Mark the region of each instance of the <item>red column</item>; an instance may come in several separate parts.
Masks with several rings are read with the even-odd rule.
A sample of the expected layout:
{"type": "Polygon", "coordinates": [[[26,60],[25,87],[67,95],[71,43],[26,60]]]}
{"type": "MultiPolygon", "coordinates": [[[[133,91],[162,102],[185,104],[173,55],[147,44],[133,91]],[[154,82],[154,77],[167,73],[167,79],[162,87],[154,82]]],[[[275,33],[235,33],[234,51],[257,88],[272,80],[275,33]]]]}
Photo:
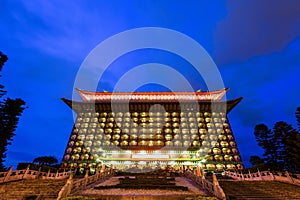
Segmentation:
{"type": "Polygon", "coordinates": [[[105,165],[103,163],[102,166],[101,172],[104,172],[105,170],[105,165]]]}
{"type": "Polygon", "coordinates": [[[197,167],[197,176],[201,176],[201,169],[199,165],[197,167]]]}

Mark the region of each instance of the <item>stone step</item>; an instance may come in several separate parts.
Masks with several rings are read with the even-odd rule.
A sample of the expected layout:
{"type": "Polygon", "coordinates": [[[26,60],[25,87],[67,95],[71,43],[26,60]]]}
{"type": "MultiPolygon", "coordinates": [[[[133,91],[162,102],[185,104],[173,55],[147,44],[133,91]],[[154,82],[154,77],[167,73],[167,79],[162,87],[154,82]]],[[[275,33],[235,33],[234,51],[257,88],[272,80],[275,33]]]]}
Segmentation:
{"type": "Polygon", "coordinates": [[[28,180],[24,180],[16,181],[5,183],[1,183],[0,186],[0,200],[20,199],[24,200],[25,199],[35,199],[40,200],[49,199],[49,200],[58,198],[57,197],[58,193],[63,186],[66,182],[66,180],[50,180],[34,179],[30,179],[28,180]]]}
{"type": "Polygon", "coordinates": [[[230,199],[252,199],[250,200],[257,199],[279,199],[277,200],[286,199],[291,199],[295,200],[300,199],[300,187],[293,185],[285,183],[274,181],[219,181],[220,185],[223,189],[226,195],[230,199]]]}

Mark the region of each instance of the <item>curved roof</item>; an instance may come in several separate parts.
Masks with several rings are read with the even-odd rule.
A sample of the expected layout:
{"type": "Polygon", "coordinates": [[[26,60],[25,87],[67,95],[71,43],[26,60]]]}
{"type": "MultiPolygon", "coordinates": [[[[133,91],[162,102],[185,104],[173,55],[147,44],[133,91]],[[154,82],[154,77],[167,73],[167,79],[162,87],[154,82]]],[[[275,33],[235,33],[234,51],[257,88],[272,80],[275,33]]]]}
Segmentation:
{"type": "Polygon", "coordinates": [[[154,102],[167,101],[220,101],[226,92],[230,88],[226,88],[219,90],[208,92],[203,92],[199,91],[193,92],[105,92],[107,91],[101,92],[92,92],[83,90],[76,88],[77,91],[83,100],[87,102],[92,101],[102,102],[119,101],[142,101],[149,102],[156,101],[154,102]]]}

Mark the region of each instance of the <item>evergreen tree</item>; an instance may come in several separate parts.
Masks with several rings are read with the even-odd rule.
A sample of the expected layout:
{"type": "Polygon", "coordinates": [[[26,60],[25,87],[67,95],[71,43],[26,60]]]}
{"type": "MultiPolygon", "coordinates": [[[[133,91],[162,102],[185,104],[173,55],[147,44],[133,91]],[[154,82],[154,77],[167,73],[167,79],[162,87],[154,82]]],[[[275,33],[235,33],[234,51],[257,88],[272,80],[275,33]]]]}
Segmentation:
{"type": "Polygon", "coordinates": [[[254,133],[258,145],[264,149],[264,155],[263,153],[264,159],[262,160],[264,160],[269,164],[276,164],[276,160],[272,157],[274,157],[274,151],[276,151],[276,150],[272,144],[273,132],[264,124],[259,124],[255,126],[254,133]]]}
{"type": "Polygon", "coordinates": [[[0,51],[0,71],[1,71],[4,64],[8,59],[8,57],[0,51]]]}
{"type": "MultiPolygon", "coordinates": [[[[4,161],[6,157],[7,146],[10,145],[16,130],[19,119],[19,117],[22,113],[25,108],[25,103],[22,99],[18,98],[16,99],[4,98],[6,92],[3,85],[0,85],[0,171],[6,170],[3,164],[4,161]]],[[[8,59],[7,56],[0,52],[0,72],[4,64],[8,59]]]]}
{"type": "Polygon", "coordinates": [[[276,167],[278,170],[281,169],[287,168],[287,166],[290,161],[290,160],[287,154],[286,143],[287,138],[291,137],[291,135],[294,130],[291,125],[287,124],[286,122],[280,121],[275,124],[273,129],[274,135],[274,136],[272,139],[273,144],[276,149],[276,150],[274,153],[274,158],[277,162],[277,166],[276,167]]]}
{"type": "MultiPolygon", "coordinates": [[[[289,124],[283,121],[278,121],[274,126],[272,131],[264,124],[260,124],[255,126],[254,134],[256,138],[257,144],[264,149],[263,159],[266,163],[271,168],[275,170],[288,170],[294,172],[300,172],[300,155],[299,151],[300,147],[300,133],[289,124]]],[[[296,117],[298,124],[298,129],[300,132],[300,107],[298,107],[296,111],[296,117]]],[[[250,163],[256,163],[259,159],[255,156],[251,156],[250,163]]]]}
{"type": "Polygon", "coordinates": [[[286,147],[286,152],[287,158],[286,163],[287,161],[287,169],[290,171],[299,173],[300,171],[300,156],[299,152],[300,146],[300,133],[298,132],[294,129],[292,129],[288,135],[284,138],[284,142],[286,147]]]}
{"type": "Polygon", "coordinates": [[[296,117],[298,128],[299,133],[300,131],[300,107],[297,107],[296,112],[296,117]]]}
{"type": "MultiPolygon", "coordinates": [[[[0,50],[0,70],[1,72],[3,65],[4,67],[4,64],[8,59],[6,55],[4,55],[0,50]]],[[[4,86],[0,84],[0,98],[2,98],[6,93],[5,89],[4,91],[4,86]]],[[[1,106],[1,101],[0,104],[1,106]]],[[[1,78],[1,74],[0,76],[1,78]]]]}
{"type": "Polygon", "coordinates": [[[250,156],[250,160],[248,161],[253,165],[251,166],[255,166],[259,165],[264,164],[263,158],[262,160],[259,156],[255,155],[254,156],[250,156]]]}

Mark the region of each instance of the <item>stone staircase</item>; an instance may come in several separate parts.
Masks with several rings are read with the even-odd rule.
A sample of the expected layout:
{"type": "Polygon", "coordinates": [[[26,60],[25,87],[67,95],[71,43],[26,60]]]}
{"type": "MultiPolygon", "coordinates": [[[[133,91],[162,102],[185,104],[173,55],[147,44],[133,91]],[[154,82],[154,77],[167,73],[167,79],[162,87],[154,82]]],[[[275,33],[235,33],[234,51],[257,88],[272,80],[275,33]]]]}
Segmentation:
{"type": "Polygon", "coordinates": [[[58,194],[60,190],[66,182],[66,180],[54,180],[32,179],[26,179],[28,180],[23,180],[4,183],[0,183],[0,200],[52,200],[56,199],[58,194]]]}
{"type": "Polygon", "coordinates": [[[213,197],[200,188],[189,179],[184,177],[173,177],[151,176],[135,175],[133,176],[114,176],[102,182],[96,182],[92,184],[84,190],[80,190],[67,198],[70,199],[80,199],[107,200],[217,200],[217,198],[213,197]],[[165,187],[167,186],[174,186],[172,187],[165,187]]]}
{"type": "Polygon", "coordinates": [[[280,182],[276,181],[244,181],[226,180],[222,179],[224,180],[219,180],[219,184],[223,189],[225,193],[228,200],[300,200],[300,187],[295,185],[280,182]]]}

